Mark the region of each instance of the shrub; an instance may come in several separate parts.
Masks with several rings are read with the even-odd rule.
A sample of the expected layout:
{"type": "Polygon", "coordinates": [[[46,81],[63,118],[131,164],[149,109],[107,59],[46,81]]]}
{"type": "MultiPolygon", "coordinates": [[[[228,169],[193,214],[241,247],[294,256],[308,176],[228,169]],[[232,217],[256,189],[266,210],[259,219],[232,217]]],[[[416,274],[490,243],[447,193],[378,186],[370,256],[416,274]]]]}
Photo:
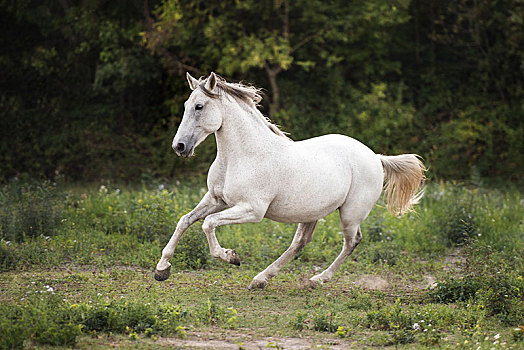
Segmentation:
{"type": "Polygon", "coordinates": [[[10,242],[1,240],[0,243],[0,271],[8,271],[13,269],[18,265],[19,258],[17,254],[14,249],[15,248],[10,247],[10,242]]]}
{"type": "Polygon", "coordinates": [[[336,315],[329,311],[330,312],[324,313],[326,312],[320,312],[316,314],[313,318],[313,327],[315,331],[328,332],[335,333],[340,326],[337,322],[336,315]]]}
{"type": "Polygon", "coordinates": [[[475,194],[464,190],[459,187],[446,190],[442,196],[440,210],[435,212],[431,230],[441,237],[448,246],[458,246],[463,245],[475,237],[477,229],[475,211],[474,212],[475,202],[475,194]]]}
{"type": "Polygon", "coordinates": [[[36,293],[36,296],[31,296],[23,306],[19,306],[8,304],[4,304],[0,310],[0,348],[22,348],[25,339],[30,338],[41,344],[47,344],[55,346],[74,346],[77,341],[77,336],[81,334],[81,330],[82,326],[74,322],[72,318],[67,305],[57,296],[49,292],[36,293]]]}
{"type": "Polygon", "coordinates": [[[51,236],[55,234],[59,226],[63,213],[63,207],[62,200],[64,196],[55,186],[48,182],[36,183],[22,184],[15,180],[1,189],[0,190],[0,238],[11,241],[22,242],[34,237],[41,236],[51,236]]]}
{"type": "Polygon", "coordinates": [[[414,315],[408,310],[404,310],[399,299],[392,305],[383,307],[378,310],[367,313],[366,318],[365,325],[370,328],[388,331],[392,331],[392,342],[395,344],[413,343],[416,329],[412,326],[416,323],[414,315]]]}
{"type": "Polygon", "coordinates": [[[303,329],[307,327],[306,322],[306,320],[307,314],[299,311],[295,314],[294,320],[293,318],[290,322],[291,327],[296,330],[302,331],[303,329]]]}
{"type": "Polygon", "coordinates": [[[506,273],[496,274],[487,279],[485,285],[477,291],[476,298],[479,305],[486,310],[489,316],[495,316],[503,323],[507,325],[513,325],[524,321],[524,283],[522,277],[506,273]]]}
{"type": "Polygon", "coordinates": [[[28,336],[29,330],[24,322],[18,322],[18,320],[22,318],[22,307],[17,306],[6,303],[2,303],[0,306],[0,349],[23,349],[24,341],[28,336]]]}
{"type": "Polygon", "coordinates": [[[441,303],[453,303],[459,301],[467,302],[468,301],[475,298],[476,293],[479,289],[481,285],[477,279],[473,278],[465,278],[461,280],[456,280],[453,278],[450,279],[437,284],[437,287],[429,292],[429,296],[433,301],[441,303]]]}
{"type": "Polygon", "coordinates": [[[495,316],[503,323],[509,325],[524,321],[524,285],[523,276],[518,274],[520,270],[517,266],[522,264],[522,260],[517,257],[509,258],[502,254],[495,254],[490,247],[475,245],[466,250],[467,257],[465,267],[465,275],[463,279],[457,280],[450,278],[439,283],[435,289],[427,293],[433,301],[444,303],[465,302],[473,303],[485,311],[487,316],[495,316]]]}

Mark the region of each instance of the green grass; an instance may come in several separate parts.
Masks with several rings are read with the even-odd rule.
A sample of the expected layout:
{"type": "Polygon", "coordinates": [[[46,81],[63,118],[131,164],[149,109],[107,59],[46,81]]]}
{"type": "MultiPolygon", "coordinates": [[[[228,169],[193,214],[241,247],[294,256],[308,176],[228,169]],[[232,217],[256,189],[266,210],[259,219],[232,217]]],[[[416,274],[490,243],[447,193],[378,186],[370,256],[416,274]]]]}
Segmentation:
{"type": "Polygon", "coordinates": [[[173,344],[191,347],[199,340],[251,346],[290,347],[290,341],[300,339],[311,346],[341,345],[354,348],[383,346],[417,348],[438,346],[446,348],[522,348],[524,344],[524,273],[523,201],[519,192],[441,184],[430,185],[416,212],[400,218],[390,215],[379,202],[362,226],[364,240],[330,283],[311,289],[306,280],[320,269],[326,268],[340,251],[342,243],[337,212],[319,222],[312,242],[261,291],[248,291],[247,286],[253,277],[281,254],[291,242],[296,226],[271,222],[221,227],[216,234],[223,247],[236,249],[243,263],[239,268],[210,257],[205,237],[198,222],[186,232],[172,259],[172,276],[165,283],[153,280],[154,267],[178,219],[198,202],[203,193],[201,185],[181,186],[118,187],[106,185],[67,188],[48,184],[21,184],[13,181],[0,190],[0,348],[71,346],[88,349],[112,346],[150,348],[173,344]]]}

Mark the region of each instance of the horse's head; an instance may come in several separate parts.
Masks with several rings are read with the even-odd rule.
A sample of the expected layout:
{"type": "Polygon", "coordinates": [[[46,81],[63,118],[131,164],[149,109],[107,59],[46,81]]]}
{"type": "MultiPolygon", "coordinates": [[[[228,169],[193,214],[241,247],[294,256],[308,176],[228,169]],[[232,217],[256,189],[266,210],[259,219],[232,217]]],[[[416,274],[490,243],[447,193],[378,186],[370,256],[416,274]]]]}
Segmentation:
{"type": "Polygon", "coordinates": [[[192,93],[184,104],[185,109],[182,121],[173,140],[172,147],[179,156],[186,157],[192,157],[194,150],[209,134],[216,132],[222,125],[222,110],[219,106],[220,102],[215,91],[218,79],[214,72],[206,79],[197,80],[188,73],[186,75],[192,93]]]}

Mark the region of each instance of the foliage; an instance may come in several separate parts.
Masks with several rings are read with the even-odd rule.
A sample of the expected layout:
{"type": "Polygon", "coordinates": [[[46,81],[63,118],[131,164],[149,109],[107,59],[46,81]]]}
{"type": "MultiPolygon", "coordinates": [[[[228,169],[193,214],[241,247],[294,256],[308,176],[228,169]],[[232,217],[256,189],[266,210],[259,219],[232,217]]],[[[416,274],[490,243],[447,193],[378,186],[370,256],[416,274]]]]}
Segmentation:
{"type": "Polygon", "coordinates": [[[89,0],[81,3],[25,0],[3,0],[0,4],[3,33],[1,40],[0,64],[2,68],[0,106],[1,113],[0,170],[3,181],[24,173],[40,178],[50,178],[57,169],[71,179],[98,180],[102,178],[136,179],[141,176],[170,177],[205,172],[216,150],[211,139],[200,146],[198,157],[192,160],[177,159],[170,150],[170,143],[183,112],[183,103],[189,92],[183,75],[188,71],[199,76],[215,71],[234,81],[242,80],[264,88],[268,95],[260,108],[297,140],[325,133],[343,133],[361,140],[378,153],[419,153],[431,167],[432,177],[466,180],[481,177],[499,177],[521,182],[524,124],[522,98],[524,94],[522,2],[505,0],[467,2],[458,0],[364,1],[223,1],[215,3],[188,0],[104,2],[89,0]]]}

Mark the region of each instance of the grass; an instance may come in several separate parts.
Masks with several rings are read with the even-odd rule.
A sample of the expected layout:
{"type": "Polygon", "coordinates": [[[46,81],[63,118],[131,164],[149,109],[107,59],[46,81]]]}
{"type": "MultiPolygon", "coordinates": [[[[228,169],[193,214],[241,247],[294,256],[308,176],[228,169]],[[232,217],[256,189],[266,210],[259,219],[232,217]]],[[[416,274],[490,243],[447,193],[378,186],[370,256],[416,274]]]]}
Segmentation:
{"type": "Polygon", "coordinates": [[[298,343],[307,346],[377,347],[520,348],[524,346],[524,267],[523,202],[519,191],[503,191],[450,184],[430,184],[416,213],[399,218],[389,215],[379,202],[362,226],[363,241],[330,283],[311,289],[306,280],[319,270],[328,266],[340,251],[342,242],[337,213],[319,221],[313,241],[261,291],[248,291],[247,286],[253,277],[281,254],[291,242],[296,226],[271,222],[221,227],[217,234],[222,246],[236,249],[243,263],[239,268],[210,258],[205,237],[198,222],[183,237],[171,261],[173,274],[165,283],[153,281],[153,269],[178,219],[198,202],[204,191],[200,185],[170,187],[165,185],[120,188],[108,184],[84,187],[57,187],[50,183],[31,184],[14,181],[0,190],[0,348],[49,347],[105,348],[109,346],[140,348],[160,348],[166,345],[197,346],[199,341],[222,346],[291,348],[298,343]]]}

